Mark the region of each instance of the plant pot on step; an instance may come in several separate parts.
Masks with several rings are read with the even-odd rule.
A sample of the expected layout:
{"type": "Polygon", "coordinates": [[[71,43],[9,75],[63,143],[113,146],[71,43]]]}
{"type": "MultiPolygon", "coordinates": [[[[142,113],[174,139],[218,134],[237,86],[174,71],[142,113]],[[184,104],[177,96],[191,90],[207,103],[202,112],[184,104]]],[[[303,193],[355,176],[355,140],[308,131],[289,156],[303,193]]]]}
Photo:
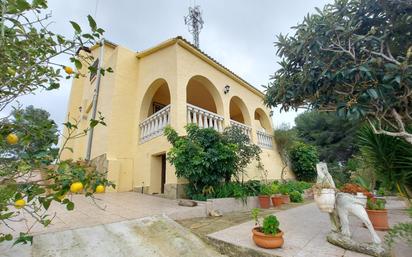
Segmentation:
{"type": "Polygon", "coordinates": [[[331,213],[334,209],[335,202],[336,198],[335,194],[335,190],[331,188],[324,188],[320,190],[315,192],[314,193],[314,198],[317,205],[321,212],[326,212],[331,213]]]}
{"type": "Polygon", "coordinates": [[[258,195],[259,203],[261,208],[266,208],[264,209],[270,208],[270,196],[266,195],[260,195],[259,197],[258,195]]]}
{"type": "Polygon", "coordinates": [[[372,210],[366,209],[368,216],[375,230],[387,230],[389,229],[388,218],[388,214],[387,209],[379,210],[372,210]]]}
{"type": "Polygon", "coordinates": [[[290,203],[290,199],[289,195],[281,195],[283,203],[284,204],[289,204],[290,203]]]}
{"type": "Polygon", "coordinates": [[[268,249],[272,249],[282,247],[282,246],[284,242],[283,236],[283,232],[281,231],[275,235],[270,235],[272,234],[267,235],[262,232],[261,231],[260,227],[254,227],[252,231],[253,235],[253,237],[252,235],[253,240],[257,246],[268,249]]]}
{"type": "Polygon", "coordinates": [[[283,203],[283,199],[281,195],[275,195],[271,198],[272,202],[272,203],[274,207],[278,207],[282,205],[283,203]]]}

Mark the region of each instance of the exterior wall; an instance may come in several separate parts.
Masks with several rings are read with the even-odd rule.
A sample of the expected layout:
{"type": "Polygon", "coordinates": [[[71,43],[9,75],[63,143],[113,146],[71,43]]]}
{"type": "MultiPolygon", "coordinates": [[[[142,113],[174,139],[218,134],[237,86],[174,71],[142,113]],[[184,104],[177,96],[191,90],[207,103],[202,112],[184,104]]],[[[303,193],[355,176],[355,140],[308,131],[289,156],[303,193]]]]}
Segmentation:
{"type": "MultiPolygon", "coordinates": [[[[104,159],[108,172],[108,178],[117,184],[117,191],[143,190],[148,193],[159,193],[160,172],[159,155],[164,154],[170,149],[170,145],[164,136],[159,136],[145,142],[140,142],[140,132],[139,123],[145,119],[150,111],[153,97],[160,86],[166,83],[170,94],[170,125],[176,129],[180,135],[185,133],[184,127],[187,123],[187,83],[203,83],[215,100],[216,113],[224,117],[224,126],[230,126],[230,102],[232,98],[244,116],[245,124],[252,128],[252,142],[257,143],[256,132],[260,123],[254,119],[256,109],[261,116],[266,116],[268,133],[272,134],[272,125],[268,114],[269,110],[265,108],[262,99],[262,95],[235,80],[223,72],[200,58],[177,43],[173,43],[168,46],[136,59],[136,53],[119,46],[115,47],[105,45],[104,67],[112,67],[114,72],[102,77],[98,102],[98,109],[105,118],[107,126],[97,126],[94,131],[94,135],[92,147],[92,158],[104,159]],[[229,93],[223,94],[226,85],[230,86],[229,93]]],[[[81,118],[80,128],[86,127],[91,114],[91,104],[95,82],[90,84],[88,77],[74,80],[73,82],[68,111],[71,117],[81,118]],[[82,106],[83,111],[79,112],[78,106],[82,106]]],[[[268,179],[280,179],[281,161],[273,141],[274,149],[263,149],[262,156],[262,162],[268,173],[268,179]]],[[[180,197],[183,193],[183,185],[186,181],[176,177],[174,168],[166,161],[166,173],[165,196],[172,198],[180,197]]],[[[67,152],[62,158],[85,158],[87,136],[68,143],[68,147],[73,147],[74,153],[67,152]]],[[[258,169],[256,163],[252,163],[248,168],[248,173],[246,179],[262,179],[262,171],[258,169]]],[[[192,94],[194,98],[202,97],[202,94],[192,94]]],[[[98,56],[98,48],[93,51],[93,55],[98,56]]],[[[292,178],[292,173],[287,175],[292,178]]]]}

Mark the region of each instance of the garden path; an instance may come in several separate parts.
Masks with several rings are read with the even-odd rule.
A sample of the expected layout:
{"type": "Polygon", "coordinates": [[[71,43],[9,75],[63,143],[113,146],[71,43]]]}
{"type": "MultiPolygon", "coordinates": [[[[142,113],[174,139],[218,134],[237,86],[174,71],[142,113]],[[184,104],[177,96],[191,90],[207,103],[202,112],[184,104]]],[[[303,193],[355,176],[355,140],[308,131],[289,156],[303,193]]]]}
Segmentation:
{"type": "MultiPolygon", "coordinates": [[[[251,235],[251,230],[254,226],[254,221],[249,221],[208,235],[209,237],[235,245],[244,247],[276,256],[289,257],[311,257],[315,256],[320,257],[359,257],[368,256],[339,248],[331,244],[326,241],[326,236],[330,230],[329,216],[325,213],[321,213],[317,208],[315,203],[308,204],[275,213],[280,222],[280,228],[285,232],[284,237],[285,241],[284,246],[280,249],[265,249],[257,247],[252,240],[251,235]]],[[[391,226],[399,222],[408,220],[403,201],[390,200],[387,205],[389,212],[389,222],[391,226]]],[[[354,238],[362,242],[367,242],[371,240],[368,230],[362,226],[361,222],[354,216],[350,217],[351,231],[354,238]]],[[[397,244],[394,250],[394,256],[399,257],[411,257],[412,248],[403,244],[397,244]]],[[[380,237],[384,237],[384,232],[378,232],[380,237]]]]}

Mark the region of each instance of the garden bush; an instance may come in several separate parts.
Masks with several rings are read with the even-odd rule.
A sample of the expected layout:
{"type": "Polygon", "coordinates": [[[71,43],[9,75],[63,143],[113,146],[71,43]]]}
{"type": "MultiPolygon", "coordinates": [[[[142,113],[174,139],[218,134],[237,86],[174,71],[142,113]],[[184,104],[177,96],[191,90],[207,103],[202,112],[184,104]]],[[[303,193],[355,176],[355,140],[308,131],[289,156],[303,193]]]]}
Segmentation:
{"type": "Polygon", "coordinates": [[[222,134],[211,128],[202,129],[193,124],[186,125],[187,136],[179,136],[175,130],[170,127],[166,127],[164,132],[172,147],[167,154],[167,158],[170,163],[175,166],[177,177],[182,177],[187,179],[189,183],[186,189],[187,195],[193,199],[205,199],[216,196],[219,197],[236,197],[241,198],[249,194],[248,189],[252,190],[256,194],[258,190],[257,182],[250,182],[241,186],[235,183],[231,183],[232,179],[239,182],[243,180],[244,167],[254,159],[259,160],[260,148],[250,142],[249,138],[243,134],[239,129],[233,128],[227,128],[222,134]]]}
{"type": "Polygon", "coordinates": [[[302,142],[296,142],[290,149],[289,155],[292,166],[293,171],[295,175],[298,180],[309,181],[309,182],[313,181],[316,177],[316,165],[319,161],[316,147],[306,144],[302,142]]]}
{"type": "Polygon", "coordinates": [[[176,169],[176,175],[180,178],[182,177],[187,179],[189,183],[187,187],[187,195],[206,194],[205,190],[216,185],[218,185],[225,181],[229,181],[235,171],[235,164],[237,159],[236,152],[237,148],[235,144],[228,143],[224,141],[221,134],[212,128],[201,129],[192,124],[186,126],[187,136],[179,136],[175,130],[170,127],[166,127],[164,132],[168,140],[173,146],[167,154],[167,159],[176,169]]]}
{"type": "Polygon", "coordinates": [[[298,203],[303,202],[303,198],[302,193],[301,193],[297,191],[294,191],[290,193],[290,198],[291,202],[295,202],[298,203]]]}

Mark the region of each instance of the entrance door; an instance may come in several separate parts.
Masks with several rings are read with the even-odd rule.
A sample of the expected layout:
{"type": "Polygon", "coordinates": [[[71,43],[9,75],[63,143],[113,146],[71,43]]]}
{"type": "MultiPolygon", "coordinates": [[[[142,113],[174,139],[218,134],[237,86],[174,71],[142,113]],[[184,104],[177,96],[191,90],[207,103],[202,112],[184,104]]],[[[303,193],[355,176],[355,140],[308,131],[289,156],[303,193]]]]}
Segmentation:
{"type": "Polygon", "coordinates": [[[166,182],[166,154],[162,154],[164,155],[161,155],[161,164],[162,162],[161,167],[161,194],[164,194],[164,186],[166,182]]]}

